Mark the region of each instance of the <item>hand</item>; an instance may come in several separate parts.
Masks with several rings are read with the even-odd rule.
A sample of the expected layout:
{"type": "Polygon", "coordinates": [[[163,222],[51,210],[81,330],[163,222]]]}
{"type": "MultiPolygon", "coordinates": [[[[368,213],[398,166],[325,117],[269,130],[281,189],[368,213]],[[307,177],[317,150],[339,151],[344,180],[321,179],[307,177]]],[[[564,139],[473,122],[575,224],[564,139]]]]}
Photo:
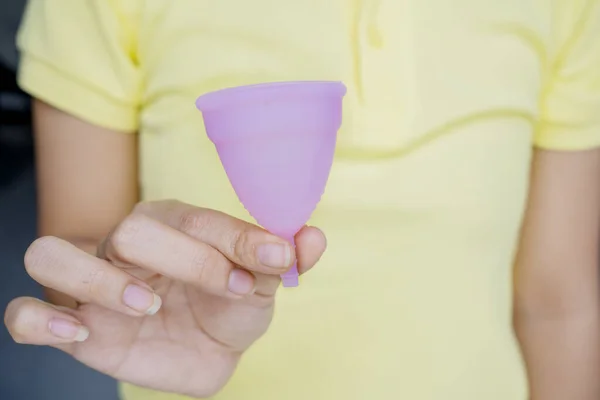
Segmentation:
{"type": "Polygon", "coordinates": [[[326,247],[324,235],[317,228],[303,228],[296,237],[297,251],[287,242],[255,226],[216,211],[194,207],[177,202],[155,202],[140,205],[102,242],[95,257],[58,238],[44,237],[34,242],[26,252],[25,263],[28,273],[42,285],[69,295],[79,301],[76,309],[54,306],[32,298],[17,298],[6,309],[5,322],[14,340],[20,343],[51,346],[61,349],[87,365],[119,380],[154,389],[205,398],[221,389],[230,377],[242,353],[267,330],[273,314],[274,296],[280,283],[279,275],[291,266],[298,255],[299,272],[305,272],[317,262],[326,247]]]}

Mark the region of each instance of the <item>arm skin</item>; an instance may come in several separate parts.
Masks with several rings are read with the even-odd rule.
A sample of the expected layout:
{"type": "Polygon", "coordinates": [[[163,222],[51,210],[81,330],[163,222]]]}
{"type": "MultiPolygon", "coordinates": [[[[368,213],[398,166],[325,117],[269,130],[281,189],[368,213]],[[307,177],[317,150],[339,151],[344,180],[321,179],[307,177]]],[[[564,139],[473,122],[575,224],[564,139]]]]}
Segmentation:
{"type": "MultiPolygon", "coordinates": [[[[97,245],[132,209],[138,200],[137,155],[137,135],[130,133],[113,131],[89,124],[44,103],[36,100],[33,107],[36,155],[38,202],[38,235],[43,236],[55,236],[66,240],[95,255],[97,245]]],[[[74,306],[74,300],[53,291],[47,290],[48,299],[55,304],[74,306]]]]}
{"type": "Polygon", "coordinates": [[[527,366],[532,400],[600,400],[600,294],[599,283],[600,181],[600,150],[573,152],[556,152],[537,150],[534,157],[528,207],[522,231],[521,243],[516,262],[514,323],[527,366]]]}

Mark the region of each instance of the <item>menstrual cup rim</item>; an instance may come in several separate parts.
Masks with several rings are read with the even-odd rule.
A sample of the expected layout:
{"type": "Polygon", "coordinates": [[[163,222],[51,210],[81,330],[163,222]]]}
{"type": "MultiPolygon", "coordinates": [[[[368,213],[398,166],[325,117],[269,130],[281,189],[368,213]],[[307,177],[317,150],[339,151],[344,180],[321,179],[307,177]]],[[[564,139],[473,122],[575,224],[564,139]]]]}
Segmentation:
{"type": "Polygon", "coordinates": [[[343,97],[346,93],[346,87],[341,81],[281,81],[247,85],[234,87],[230,87],[206,93],[197,98],[196,103],[197,109],[203,112],[217,109],[252,100],[256,97],[261,97],[263,100],[266,93],[271,97],[292,96],[310,96],[321,97],[325,96],[338,97],[343,97]]]}

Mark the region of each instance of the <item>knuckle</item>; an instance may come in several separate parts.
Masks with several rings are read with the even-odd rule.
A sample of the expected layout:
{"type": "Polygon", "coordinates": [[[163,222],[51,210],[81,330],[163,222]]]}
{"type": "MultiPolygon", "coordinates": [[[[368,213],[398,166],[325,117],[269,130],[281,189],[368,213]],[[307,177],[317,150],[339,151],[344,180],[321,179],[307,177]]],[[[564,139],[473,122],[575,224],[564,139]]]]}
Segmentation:
{"type": "Polygon", "coordinates": [[[210,256],[204,251],[201,250],[196,252],[193,256],[191,266],[193,275],[198,275],[200,281],[203,281],[204,275],[206,270],[210,268],[210,256]]]}
{"type": "Polygon", "coordinates": [[[140,231],[144,228],[145,217],[138,214],[131,214],[124,220],[118,226],[111,235],[109,241],[110,249],[114,256],[127,261],[130,257],[131,246],[135,243],[140,231]]]}
{"type": "Polygon", "coordinates": [[[185,233],[192,235],[201,231],[211,229],[212,221],[211,213],[207,212],[203,212],[203,210],[196,209],[183,212],[180,217],[180,224],[181,230],[185,233]]]}
{"type": "Polygon", "coordinates": [[[250,238],[250,231],[248,227],[244,227],[244,228],[237,230],[232,231],[227,238],[227,242],[230,248],[231,254],[233,254],[239,259],[246,263],[254,264],[254,253],[250,238]]]}
{"type": "Polygon", "coordinates": [[[37,239],[30,245],[25,254],[24,261],[25,269],[30,276],[35,279],[45,267],[49,264],[48,262],[53,256],[56,248],[59,242],[59,239],[51,236],[45,236],[37,239]]]}
{"type": "Polygon", "coordinates": [[[206,288],[213,287],[218,279],[219,269],[219,263],[216,257],[204,251],[200,251],[195,257],[193,263],[193,267],[194,271],[193,275],[197,276],[198,281],[200,285],[206,288]]]}
{"type": "Polygon", "coordinates": [[[106,289],[107,277],[106,271],[100,268],[94,268],[85,279],[83,283],[86,287],[88,296],[92,298],[104,297],[107,291],[106,289]]]}

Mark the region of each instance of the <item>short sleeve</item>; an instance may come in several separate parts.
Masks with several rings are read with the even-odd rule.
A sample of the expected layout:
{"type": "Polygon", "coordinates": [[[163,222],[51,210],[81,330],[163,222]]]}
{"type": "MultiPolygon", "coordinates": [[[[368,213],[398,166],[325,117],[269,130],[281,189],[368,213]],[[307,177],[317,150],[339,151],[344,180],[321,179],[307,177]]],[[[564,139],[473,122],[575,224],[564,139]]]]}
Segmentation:
{"type": "Polygon", "coordinates": [[[97,125],[112,129],[127,131],[137,130],[141,80],[136,61],[135,17],[131,7],[126,7],[126,0],[29,0],[17,40],[21,56],[18,80],[22,89],[31,95],[77,117],[97,125]]]}
{"type": "Polygon", "coordinates": [[[553,0],[554,8],[552,12],[554,16],[554,37],[555,51],[550,51],[547,82],[541,102],[541,122],[533,143],[538,147],[555,150],[582,150],[600,146],[600,0],[553,0]]]}

